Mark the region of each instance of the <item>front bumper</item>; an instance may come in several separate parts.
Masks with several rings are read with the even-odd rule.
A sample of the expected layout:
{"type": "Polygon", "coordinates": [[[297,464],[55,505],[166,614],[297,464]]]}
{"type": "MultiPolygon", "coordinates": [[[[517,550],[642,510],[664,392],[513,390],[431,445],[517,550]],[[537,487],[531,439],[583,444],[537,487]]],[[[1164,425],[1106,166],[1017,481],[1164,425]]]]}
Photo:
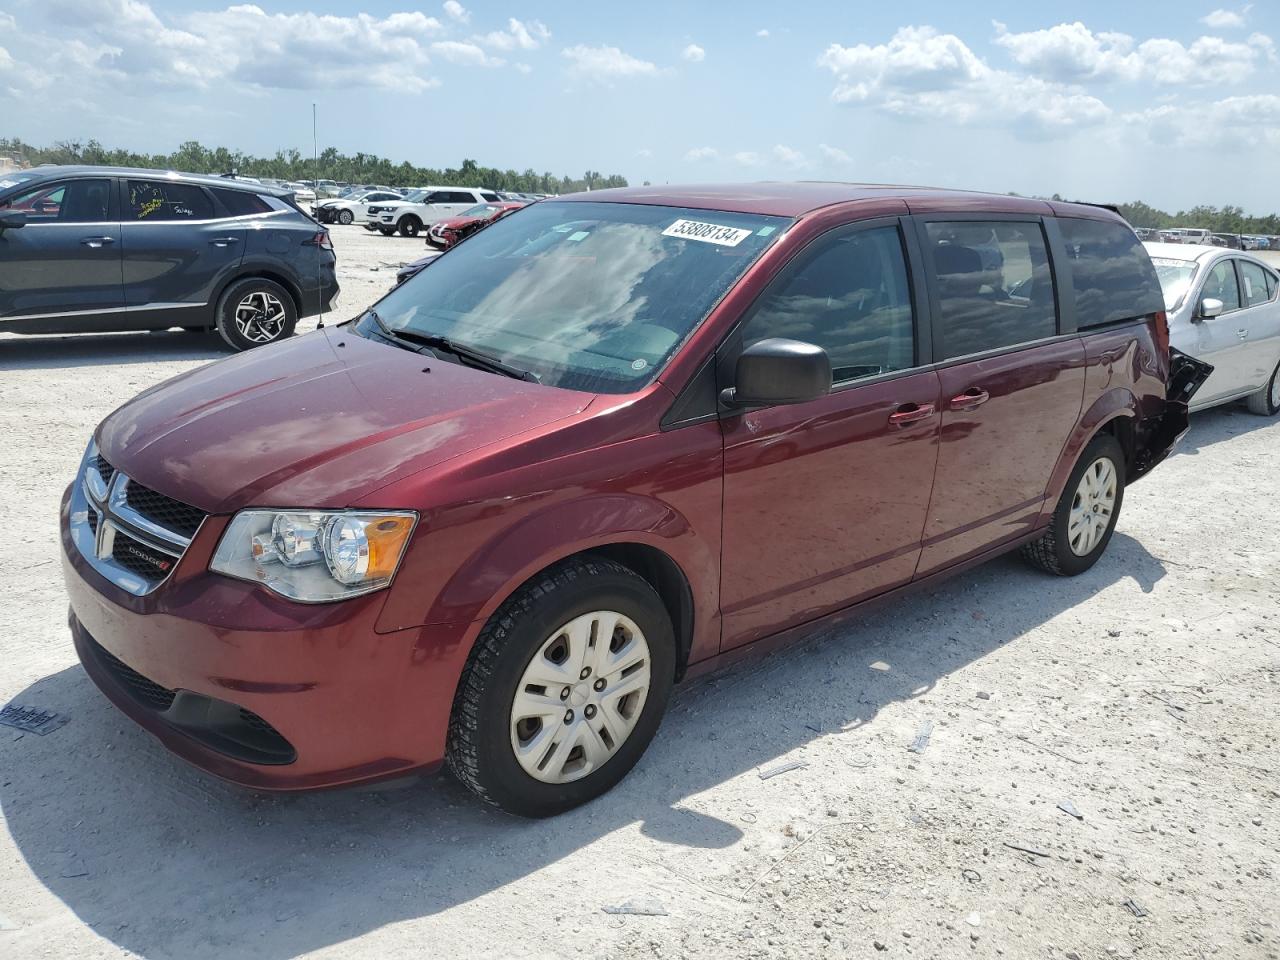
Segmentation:
{"type": "Polygon", "coordinates": [[[386,596],[381,592],[335,604],[305,605],[284,600],[257,586],[208,573],[208,558],[224,525],[212,517],[162,587],[148,597],[130,597],[97,574],[70,540],[67,496],[62,509],[62,557],[74,642],[87,674],[113,703],[183,759],[222,778],[254,789],[301,790],[345,785],[438,768],[444,757],[448,719],[473,625],[424,627],[379,634],[374,626],[386,596]]]}

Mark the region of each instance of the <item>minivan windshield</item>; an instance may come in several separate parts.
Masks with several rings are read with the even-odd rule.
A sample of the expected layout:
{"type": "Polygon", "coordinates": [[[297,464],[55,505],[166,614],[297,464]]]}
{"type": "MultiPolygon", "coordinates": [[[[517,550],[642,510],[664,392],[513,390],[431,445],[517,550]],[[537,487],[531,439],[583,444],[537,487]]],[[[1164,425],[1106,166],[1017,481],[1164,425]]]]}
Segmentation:
{"type": "Polygon", "coordinates": [[[1178,259],[1153,257],[1152,262],[1155,267],[1164,298],[1166,310],[1172,311],[1178,308],[1190,287],[1196,271],[1197,262],[1178,259]]]}
{"type": "MultiPolygon", "coordinates": [[[[388,329],[412,335],[442,337],[532,374],[542,384],[600,393],[626,393],[640,388],[653,378],[738,278],[792,222],[786,218],[664,206],[594,202],[541,202],[503,218],[449,251],[375,305],[378,316],[388,329]]],[[[376,321],[367,315],[357,327],[361,333],[378,337],[376,321]]]]}

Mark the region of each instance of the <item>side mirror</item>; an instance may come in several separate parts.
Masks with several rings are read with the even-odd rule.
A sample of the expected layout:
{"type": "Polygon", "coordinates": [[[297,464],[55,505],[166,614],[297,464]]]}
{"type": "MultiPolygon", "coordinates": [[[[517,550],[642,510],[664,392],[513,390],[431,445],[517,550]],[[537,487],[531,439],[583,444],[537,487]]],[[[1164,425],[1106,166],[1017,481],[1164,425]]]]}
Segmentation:
{"type": "Polygon", "coordinates": [[[27,214],[23,211],[0,211],[0,231],[7,229],[16,229],[25,226],[27,222],[27,214]]]}
{"type": "Polygon", "coordinates": [[[1204,298],[1201,302],[1198,314],[1199,318],[1213,318],[1221,315],[1224,309],[1225,305],[1222,300],[1215,298],[1204,298]]]}
{"type": "Polygon", "coordinates": [[[832,372],[829,357],[824,349],[809,343],[781,338],[769,338],[757,342],[745,349],[736,361],[735,386],[722,391],[720,400],[732,406],[777,405],[803,403],[827,395],[831,390],[832,372]]]}

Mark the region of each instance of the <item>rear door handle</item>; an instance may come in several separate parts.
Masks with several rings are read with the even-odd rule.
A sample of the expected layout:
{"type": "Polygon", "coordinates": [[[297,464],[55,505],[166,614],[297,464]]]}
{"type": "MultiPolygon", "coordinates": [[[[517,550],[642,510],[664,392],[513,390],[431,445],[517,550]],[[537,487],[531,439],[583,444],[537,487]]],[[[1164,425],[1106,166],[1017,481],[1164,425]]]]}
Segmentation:
{"type": "Polygon", "coordinates": [[[900,428],[932,417],[935,411],[935,405],[931,403],[925,404],[908,403],[900,406],[888,419],[890,426],[900,428]]]}
{"type": "Polygon", "coordinates": [[[114,237],[106,236],[88,237],[81,239],[80,244],[92,248],[100,248],[104,246],[115,242],[114,237]]]}
{"type": "Polygon", "coordinates": [[[1247,339],[1248,335],[1248,329],[1242,329],[1237,331],[1238,338],[1242,340],[1247,339]]]}
{"type": "Polygon", "coordinates": [[[234,236],[230,237],[219,237],[211,239],[209,242],[216,247],[226,247],[238,242],[239,238],[234,236]]]}
{"type": "Polygon", "coordinates": [[[962,411],[975,409],[989,400],[989,392],[977,387],[971,387],[963,393],[952,398],[949,402],[949,409],[962,411]]]}

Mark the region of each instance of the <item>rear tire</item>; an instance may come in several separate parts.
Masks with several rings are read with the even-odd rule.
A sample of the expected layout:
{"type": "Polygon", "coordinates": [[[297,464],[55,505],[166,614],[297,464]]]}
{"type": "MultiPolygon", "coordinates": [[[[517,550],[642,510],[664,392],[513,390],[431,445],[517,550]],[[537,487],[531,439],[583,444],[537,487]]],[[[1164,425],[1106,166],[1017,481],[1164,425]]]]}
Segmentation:
{"type": "Polygon", "coordinates": [[[617,784],[637,763],[661,722],[675,679],[675,638],[665,607],[650,584],[628,568],[604,558],[588,556],[559,563],[535,577],[504,602],[484,626],[471,653],[456,692],[448,734],[447,760],[455,775],[482,799],[512,814],[529,817],[550,817],[592,800],[617,784]]]}
{"type": "Polygon", "coordinates": [[[279,284],[265,278],[251,277],[234,282],[223,294],[218,303],[216,314],[218,332],[233,349],[241,351],[278,342],[292,336],[298,319],[297,307],[291,295],[279,284]]]}
{"type": "Polygon", "coordinates": [[[1049,573],[1061,576],[1073,576],[1084,572],[1094,565],[1105,550],[1113,534],[1123,501],[1126,461],[1123,448],[1111,434],[1102,433],[1094,437],[1083,451],[1065,487],[1048,528],[1042,537],[1022,547],[1022,556],[1031,564],[1049,573]]]}
{"type": "Polygon", "coordinates": [[[412,238],[417,236],[422,227],[422,222],[417,216],[410,215],[401,219],[398,225],[398,229],[401,236],[412,238]]]}
{"type": "Polygon", "coordinates": [[[1246,398],[1246,405],[1250,412],[1262,416],[1273,416],[1280,412],[1280,365],[1278,365],[1268,381],[1262,388],[1246,398]]]}
{"type": "Polygon", "coordinates": [[[339,224],[346,225],[351,225],[354,221],[354,215],[351,210],[344,209],[339,212],[337,218],[339,224]]]}

